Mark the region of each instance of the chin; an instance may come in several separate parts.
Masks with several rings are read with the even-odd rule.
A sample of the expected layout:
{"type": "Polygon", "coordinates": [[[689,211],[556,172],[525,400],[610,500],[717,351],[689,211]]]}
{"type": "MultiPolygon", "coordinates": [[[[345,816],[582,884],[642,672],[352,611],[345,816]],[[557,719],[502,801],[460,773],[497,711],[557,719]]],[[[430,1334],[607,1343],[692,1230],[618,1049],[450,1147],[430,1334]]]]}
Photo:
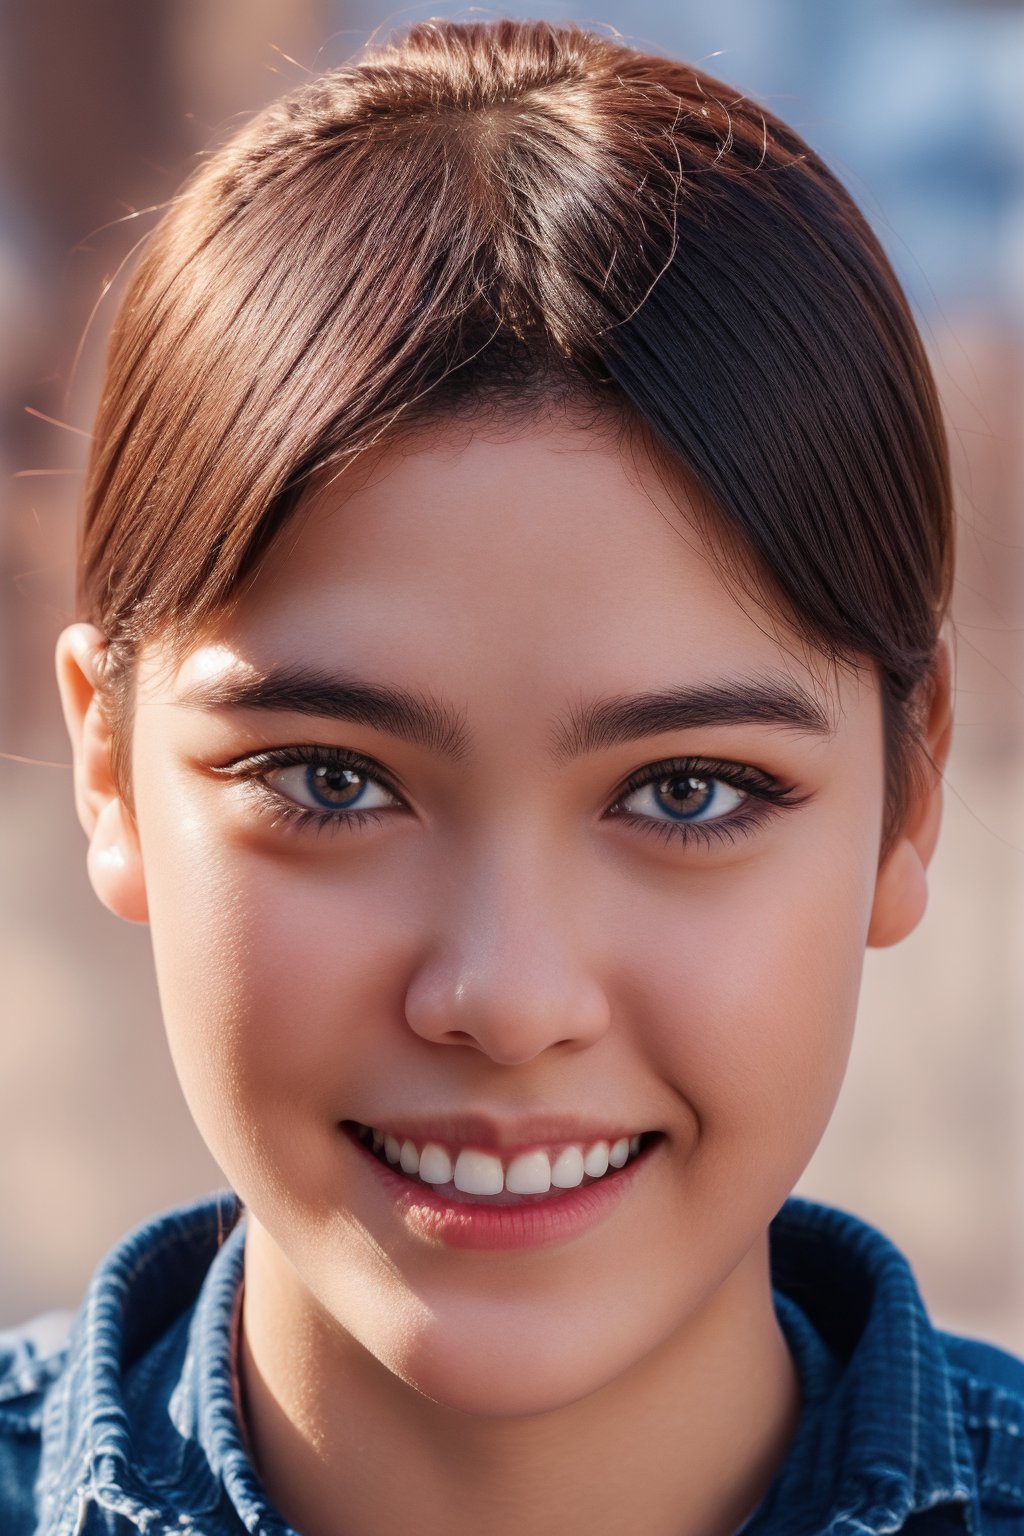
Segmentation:
{"type": "Polygon", "coordinates": [[[555,1339],[534,1324],[527,1339],[508,1326],[496,1337],[493,1330],[437,1326],[436,1322],[405,1346],[401,1358],[387,1362],[394,1374],[431,1401],[452,1411],[483,1418],[527,1417],[553,1412],[592,1395],[632,1363],[626,1358],[609,1358],[608,1342],[598,1327],[592,1335],[559,1333],[555,1339]]]}
{"type": "Polygon", "coordinates": [[[515,1371],[498,1371],[483,1358],[460,1360],[415,1367],[402,1375],[407,1384],[429,1400],[448,1410],[476,1418],[504,1419],[542,1415],[566,1408],[588,1396],[604,1383],[594,1381],[590,1371],[561,1374],[538,1362],[536,1369],[531,1369],[529,1362],[521,1362],[515,1371]]]}

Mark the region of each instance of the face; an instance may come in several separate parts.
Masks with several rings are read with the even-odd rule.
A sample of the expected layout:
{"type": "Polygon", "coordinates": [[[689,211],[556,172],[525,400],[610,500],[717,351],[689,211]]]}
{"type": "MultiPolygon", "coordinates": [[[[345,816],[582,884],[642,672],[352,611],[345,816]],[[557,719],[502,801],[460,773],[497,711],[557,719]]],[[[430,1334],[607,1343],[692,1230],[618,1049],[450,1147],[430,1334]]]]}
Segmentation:
{"type": "Polygon", "coordinates": [[[766,1228],[808,1161],[830,1116],[846,1063],[877,876],[884,787],[880,698],[870,670],[831,670],[775,619],[739,603],[689,519],[684,498],[590,432],[540,427],[508,441],[436,433],[323,490],[277,544],[245,599],[175,667],[156,645],[141,656],[132,766],[139,846],[163,1008],[175,1065],[198,1127],[249,1211],[254,1245],[325,1318],[430,1397],[473,1412],[536,1411],[578,1398],[628,1371],[705,1314],[754,1253],[763,1271],[766,1228]],[[463,1160],[464,1184],[519,1159],[526,1183],[562,1158],[563,1178],[603,1140],[643,1137],[624,1169],[564,1191],[493,1197],[388,1171],[353,1129],[356,1125],[463,1160]]]}

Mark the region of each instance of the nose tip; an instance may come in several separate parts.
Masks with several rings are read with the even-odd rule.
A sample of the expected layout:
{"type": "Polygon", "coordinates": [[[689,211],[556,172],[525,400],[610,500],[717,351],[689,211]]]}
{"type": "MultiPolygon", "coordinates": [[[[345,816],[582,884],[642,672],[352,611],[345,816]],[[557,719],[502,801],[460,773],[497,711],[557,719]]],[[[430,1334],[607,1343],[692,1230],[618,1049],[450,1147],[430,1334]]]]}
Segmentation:
{"type": "Polygon", "coordinates": [[[411,1029],[422,1038],[440,1045],[456,1045],[478,1050],[500,1065],[523,1065],[551,1048],[581,1048],[594,1042],[609,1026],[609,1010],[606,996],[594,978],[581,971],[553,976],[534,965],[520,966],[517,975],[488,973],[482,970],[457,976],[452,965],[422,968],[412,982],[406,1001],[406,1016],[411,1029]]]}

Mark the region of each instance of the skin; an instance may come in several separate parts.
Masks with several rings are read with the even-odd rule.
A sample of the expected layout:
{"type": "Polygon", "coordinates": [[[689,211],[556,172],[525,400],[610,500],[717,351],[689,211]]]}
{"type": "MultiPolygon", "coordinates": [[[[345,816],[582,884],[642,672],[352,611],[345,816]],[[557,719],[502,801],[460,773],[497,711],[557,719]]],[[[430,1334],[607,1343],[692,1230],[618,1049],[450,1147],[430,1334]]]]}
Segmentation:
{"type": "MultiPolygon", "coordinates": [[[[870,667],[829,668],[785,623],[740,603],[689,519],[684,493],[592,431],[549,423],[509,437],[438,430],[327,485],[268,557],[252,589],[177,663],[155,642],[140,657],[132,760],[134,816],[110,778],[109,737],[95,688],[103,637],[88,625],[72,625],[58,643],[58,668],[95,891],[121,917],[150,923],[166,1027],[183,1090],[202,1135],[249,1211],[240,1347],[240,1387],[253,1457],[274,1502],[304,1536],[462,1536],[595,1536],[729,1536],[760,1501],[792,1438],[800,1408],[798,1382],[771,1304],[767,1227],[811,1157],[832,1112],[847,1062],[865,946],[900,940],[923,915],[949,732],[949,677],[943,665],[927,732],[936,767],[882,865],[883,756],[880,693],[870,667]],[[593,1228],[545,1248],[476,1253],[431,1243],[404,1227],[337,1123],[346,1116],[370,1125],[471,1109],[503,1124],[529,1112],[570,1113],[664,1133],[627,1195],[593,1228]],[[260,673],[285,661],[422,691],[447,702],[471,740],[458,762],[374,726],[289,712],[202,708],[184,699],[198,684],[260,673]],[[824,710],[830,733],[763,721],[666,730],[558,762],[550,754],[554,722],[592,698],[753,678],[804,690],[824,710]],[[282,823],[222,769],[248,753],[300,744],[355,749],[402,786],[404,805],[371,780],[377,824],[307,830],[282,823]],[[793,798],[728,837],[665,841],[608,812],[617,802],[658,826],[672,818],[651,788],[622,792],[629,774],[684,756],[756,767],[793,798]]],[[[280,794],[301,792],[302,769],[274,779],[280,794]]]]}

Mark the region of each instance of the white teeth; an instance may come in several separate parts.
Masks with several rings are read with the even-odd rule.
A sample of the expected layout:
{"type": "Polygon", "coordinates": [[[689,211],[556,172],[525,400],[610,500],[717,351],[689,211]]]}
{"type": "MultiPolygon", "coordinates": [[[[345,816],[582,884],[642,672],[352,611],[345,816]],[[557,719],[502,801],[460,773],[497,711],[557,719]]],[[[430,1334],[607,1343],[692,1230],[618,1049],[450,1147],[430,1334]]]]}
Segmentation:
{"type": "Polygon", "coordinates": [[[516,1156],[510,1163],[505,1174],[505,1187],[510,1192],[524,1194],[538,1194],[547,1193],[552,1183],[552,1169],[548,1154],[541,1149],[516,1156]]]}
{"type": "Polygon", "coordinates": [[[419,1178],[425,1182],[435,1184],[451,1182],[453,1173],[453,1165],[450,1157],[446,1150],[437,1144],[429,1143],[424,1146],[419,1163],[419,1178]]]}
{"type": "Polygon", "coordinates": [[[451,1153],[438,1143],[428,1142],[420,1150],[412,1140],[364,1126],[360,1128],[361,1138],[392,1165],[399,1165],[404,1174],[435,1186],[454,1181],[455,1187],[464,1193],[483,1196],[500,1194],[505,1190],[513,1194],[532,1195],[546,1194],[551,1188],[567,1190],[578,1187],[586,1176],[597,1180],[611,1168],[620,1169],[641,1150],[642,1136],[620,1137],[612,1143],[602,1139],[587,1146],[569,1145],[561,1148],[553,1158],[546,1149],[538,1148],[513,1156],[506,1169],[498,1155],[464,1148],[453,1161],[451,1153]]]}
{"type": "Polygon", "coordinates": [[[585,1171],[583,1154],[579,1146],[568,1146],[561,1151],[551,1167],[551,1184],[557,1188],[567,1189],[577,1187],[582,1181],[585,1171]]]}
{"type": "Polygon", "coordinates": [[[464,1149],[459,1152],[454,1169],[454,1182],[457,1189],[467,1194],[490,1195],[501,1193],[504,1186],[504,1173],[500,1159],[490,1154],[472,1150],[464,1149]]]}

